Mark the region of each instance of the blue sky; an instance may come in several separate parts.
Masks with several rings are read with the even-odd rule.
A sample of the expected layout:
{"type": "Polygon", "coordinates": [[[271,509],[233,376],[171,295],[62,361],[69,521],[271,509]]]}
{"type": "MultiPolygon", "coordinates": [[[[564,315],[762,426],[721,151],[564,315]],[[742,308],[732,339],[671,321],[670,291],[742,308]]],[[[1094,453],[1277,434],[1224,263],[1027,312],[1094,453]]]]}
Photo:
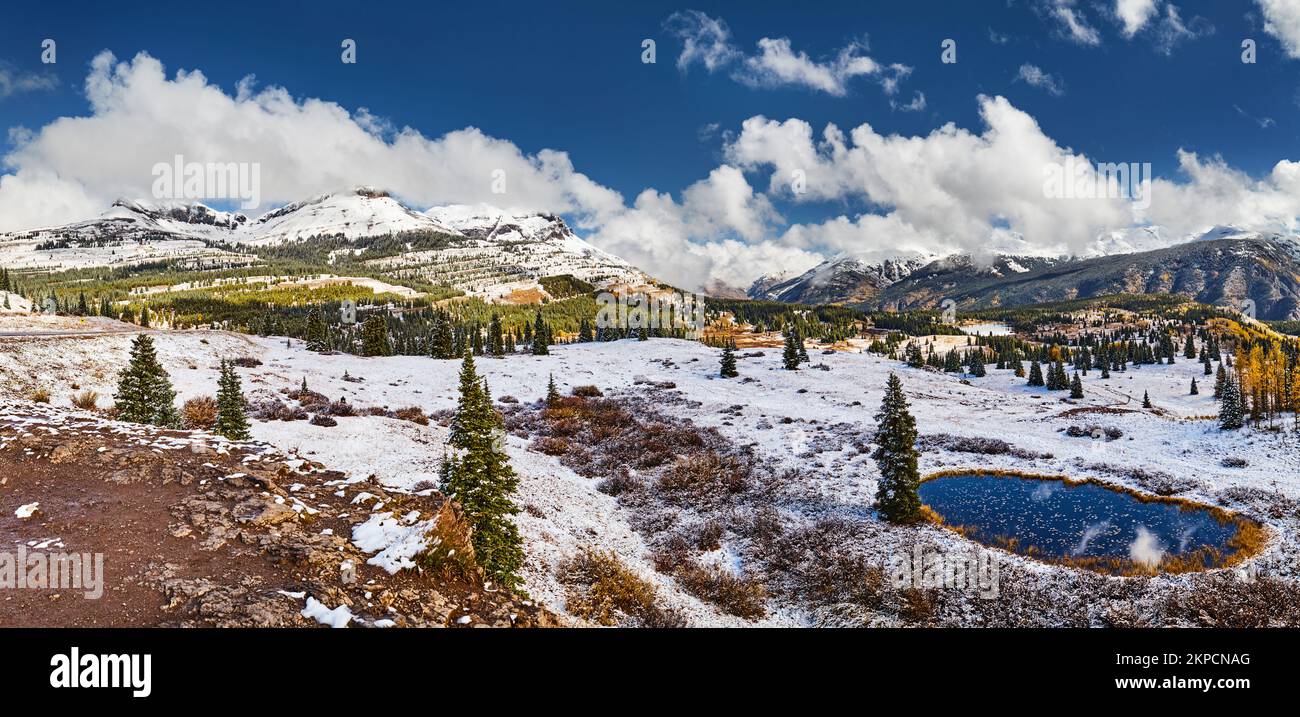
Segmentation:
{"type": "MultiPolygon", "coordinates": [[[[1152,1],[1153,15],[1129,38],[1112,0],[996,0],[915,2],[724,3],[464,3],[442,8],[428,3],[319,3],[193,4],[178,10],[124,9],[105,3],[24,3],[0,25],[0,65],[8,77],[37,76],[50,81],[36,89],[8,91],[0,100],[0,125],[37,131],[59,118],[91,113],[83,87],[92,59],[106,49],[123,61],[145,51],[173,73],[199,69],[211,84],[232,95],[240,79],[255,74],[258,87],[282,86],[295,98],[321,98],[352,112],[360,109],[433,139],[468,126],[511,143],[527,156],[545,149],[565,151],[577,171],[631,203],[647,187],[676,196],[723,164],[736,161],[725,149],[747,118],[802,119],[817,135],[830,122],[846,132],[866,122],[880,135],[926,137],[948,123],[977,135],[986,129],[977,96],[1000,96],[1034,120],[1050,140],[1096,161],[1151,162],[1157,175],[1178,181],[1178,149],[1188,150],[1259,179],[1281,160],[1300,160],[1300,59],[1289,57],[1285,30],[1266,31],[1265,9],[1255,2],[1152,1]],[[828,64],[848,45],[880,65],[906,65],[893,95],[884,90],[879,74],[848,77],[840,95],[793,82],[737,81],[746,57],[756,56],[762,38],[783,39],[814,63],[828,64]],[[725,25],[734,60],[711,71],[701,63],[678,67],[683,41],[665,22],[689,8],[725,25]],[[347,66],[338,60],[343,37],[358,41],[358,63],[347,66]],[[57,40],[57,64],[40,64],[40,42],[46,37],[57,40]],[[956,40],[957,63],[942,64],[940,42],[956,40]],[[657,41],[657,63],[640,62],[644,38],[657,41]],[[1257,42],[1257,63],[1240,62],[1244,38],[1257,42]],[[1071,32],[1061,8],[1078,19],[1083,31],[1071,32]],[[1022,79],[1025,65],[1036,67],[1037,86],[1022,79]],[[1171,43],[1170,7],[1182,29],[1171,43]],[[923,93],[924,110],[902,109],[923,93]]],[[[772,209],[782,217],[767,233],[774,238],[790,224],[867,210],[889,212],[877,195],[843,192],[796,201],[769,192],[772,209]]],[[[760,162],[743,168],[750,184],[761,193],[774,166],[760,162]]]]}

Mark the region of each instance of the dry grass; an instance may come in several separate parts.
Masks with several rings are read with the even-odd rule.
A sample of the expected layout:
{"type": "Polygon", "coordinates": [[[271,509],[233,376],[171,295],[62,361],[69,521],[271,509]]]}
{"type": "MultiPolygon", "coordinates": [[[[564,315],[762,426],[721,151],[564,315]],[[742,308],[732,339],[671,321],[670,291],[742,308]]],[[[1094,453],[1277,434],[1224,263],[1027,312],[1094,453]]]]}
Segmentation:
{"type": "Polygon", "coordinates": [[[47,389],[42,387],[38,387],[31,390],[28,395],[29,400],[38,403],[50,403],[50,391],[47,389]]]}
{"type": "Polygon", "coordinates": [[[96,410],[99,396],[97,392],[87,389],[74,394],[71,399],[73,405],[77,408],[84,410],[96,410]]]}
{"type": "Polygon", "coordinates": [[[760,619],[766,615],[766,591],[760,582],[752,578],[735,575],[717,566],[703,566],[688,561],[678,566],[672,573],[685,590],[701,600],[715,604],[725,613],[751,620],[760,619]]]}
{"type": "Polygon", "coordinates": [[[428,533],[429,547],[416,557],[416,561],[423,568],[440,576],[445,580],[457,579],[470,580],[477,574],[477,565],[472,542],[472,528],[449,500],[440,508],[433,526],[428,533]]]}
{"type": "Polygon", "coordinates": [[[1164,609],[1168,616],[1202,627],[1235,628],[1300,627],[1300,600],[1296,600],[1296,589],[1293,583],[1270,577],[1260,577],[1250,581],[1243,580],[1231,572],[1224,572],[1197,581],[1191,591],[1181,591],[1166,601],[1164,609]]]}
{"type": "Polygon", "coordinates": [[[566,587],[566,608],[570,613],[603,626],[684,627],[684,619],[677,613],[660,608],[656,602],[656,592],[653,584],[637,575],[623,564],[614,553],[586,548],[561,566],[558,577],[566,587]]]}

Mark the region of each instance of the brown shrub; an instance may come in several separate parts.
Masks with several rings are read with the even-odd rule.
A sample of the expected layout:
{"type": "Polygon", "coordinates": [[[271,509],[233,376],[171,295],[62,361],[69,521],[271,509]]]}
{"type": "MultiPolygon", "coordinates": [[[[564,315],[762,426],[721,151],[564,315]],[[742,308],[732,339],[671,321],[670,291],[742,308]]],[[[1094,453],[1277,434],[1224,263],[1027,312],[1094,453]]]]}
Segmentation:
{"type": "Polygon", "coordinates": [[[78,408],[84,410],[93,410],[97,407],[97,403],[99,396],[97,392],[87,389],[73,395],[71,399],[73,405],[78,408]]]}
{"type": "Polygon", "coordinates": [[[423,409],[414,406],[398,409],[394,413],[395,418],[412,422],[424,426],[429,425],[429,420],[423,409]]]}
{"type": "Polygon", "coordinates": [[[211,430],[215,425],[218,412],[218,406],[215,398],[208,396],[202,396],[189,399],[183,404],[181,412],[183,425],[189,430],[211,430]]]}
{"type": "Polygon", "coordinates": [[[603,396],[603,394],[598,387],[591,385],[575,386],[571,392],[574,397],[594,398],[603,396]]]}
{"type": "Polygon", "coordinates": [[[666,610],[656,604],[656,592],[653,584],[637,575],[625,566],[614,553],[584,548],[581,552],[560,566],[558,577],[566,587],[566,609],[573,614],[603,626],[685,627],[685,619],[674,611],[666,610]]]}
{"type": "Polygon", "coordinates": [[[355,409],[344,399],[341,398],[329,405],[328,413],[333,416],[337,416],[346,417],[355,415],[355,409]]]}
{"type": "Polygon", "coordinates": [[[1181,592],[1167,600],[1165,608],[1168,615],[1204,627],[1235,628],[1300,627],[1300,600],[1296,600],[1297,590],[1295,584],[1282,579],[1264,576],[1247,581],[1232,573],[1222,573],[1198,580],[1190,592],[1181,592]]]}
{"type": "Polygon", "coordinates": [[[31,390],[28,396],[29,400],[39,403],[50,403],[50,391],[47,389],[42,387],[38,387],[31,390]]]}
{"type": "Polygon", "coordinates": [[[569,448],[569,441],[562,437],[550,436],[544,436],[535,440],[532,445],[533,449],[547,455],[557,456],[565,454],[569,448]]]}
{"type": "Polygon", "coordinates": [[[597,486],[597,490],[608,495],[617,496],[626,492],[640,488],[640,483],[631,473],[626,466],[620,466],[613,475],[601,481],[597,486]]]}
{"type": "Polygon", "coordinates": [[[937,610],[935,591],[916,588],[906,588],[898,592],[899,607],[898,608],[899,616],[905,621],[912,624],[925,625],[931,623],[937,610]]]}
{"type": "Polygon", "coordinates": [[[753,468],[751,463],[734,456],[724,455],[708,450],[680,458],[660,475],[658,488],[673,499],[703,502],[711,502],[728,498],[747,489],[753,468]]]}
{"type": "Polygon", "coordinates": [[[751,578],[735,575],[717,566],[703,566],[690,562],[677,567],[674,574],[680,584],[692,595],[718,606],[723,612],[750,620],[760,619],[766,615],[765,603],[766,592],[761,583],[751,578]]]}
{"type": "Polygon", "coordinates": [[[452,503],[447,500],[439,510],[434,524],[427,534],[430,546],[415,559],[425,569],[434,572],[445,580],[456,579],[469,580],[477,574],[477,566],[471,537],[473,529],[452,503]]]}

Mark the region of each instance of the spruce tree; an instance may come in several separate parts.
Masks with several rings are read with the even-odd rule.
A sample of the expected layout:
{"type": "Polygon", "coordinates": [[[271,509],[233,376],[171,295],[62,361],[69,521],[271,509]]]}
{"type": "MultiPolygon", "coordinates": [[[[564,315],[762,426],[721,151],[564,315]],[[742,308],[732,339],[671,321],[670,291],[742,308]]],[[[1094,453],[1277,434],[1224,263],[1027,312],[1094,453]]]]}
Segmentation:
{"type": "Polygon", "coordinates": [[[783,351],[783,365],[786,370],[798,370],[799,360],[798,348],[796,344],[795,332],[791,329],[786,335],[783,351]]]}
{"type": "Polygon", "coordinates": [[[1191,380],[1191,384],[1190,391],[1189,395],[1198,395],[1199,393],[1198,386],[1195,378],[1193,377],[1191,380]]]}
{"type": "Polygon", "coordinates": [[[547,405],[551,405],[561,397],[557,387],[554,381],[553,374],[549,375],[546,398],[545,400],[547,405]]]}
{"type": "Polygon", "coordinates": [[[117,392],[114,397],[118,420],[149,424],[170,428],[178,428],[181,424],[179,414],[174,404],[175,394],[167,374],[158,361],[152,339],[148,334],[141,333],[133,340],[128,366],[120,372],[117,392]]]}
{"type": "Polygon", "coordinates": [[[388,340],[388,332],[386,322],[383,317],[378,314],[373,314],[362,324],[362,355],[369,357],[390,355],[391,351],[388,340]]]}
{"type": "Polygon", "coordinates": [[[536,313],[533,328],[532,355],[549,355],[548,344],[549,329],[543,319],[540,309],[536,313]]]}
{"type": "Polygon", "coordinates": [[[1142,405],[1143,408],[1149,409],[1153,407],[1151,401],[1150,401],[1148,392],[1144,391],[1144,395],[1142,405]]]}
{"type": "Polygon", "coordinates": [[[522,541],[511,516],[519,512],[512,499],[519,482],[499,442],[504,434],[502,418],[493,408],[485,385],[477,375],[472,354],[466,351],[460,376],[460,399],[452,425],[449,443],[454,452],[446,458],[442,472],[442,491],[459,504],[465,518],[472,527],[472,541],[477,562],[494,582],[509,589],[514,589],[522,582],[517,573],[523,563],[522,541]]]}
{"type": "Polygon", "coordinates": [[[308,311],[306,319],[305,341],[308,351],[321,352],[327,350],[326,337],[326,328],[318,310],[314,307],[308,311]]]}
{"type": "Polygon", "coordinates": [[[1041,368],[1038,361],[1033,361],[1031,364],[1027,384],[1029,386],[1044,386],[1044,381],[1041,368]]]}
{"type": "Polygon", "coordinates": [[[1070,397],[1073,399],[1080,399],[1084,397],[1083,389],[1079,372],[1076,371],[1070,384],[1070,397]]]}
{"type": "Polygon", "coordinates": [[[797,349],[799,362],[804,363],[809,363],[810,361],[806,348],[805,342],[801,334],[796,329],[795,333],[795,341],[797,349]]]}
{"type": "Polygon", "coordinates": [[[900,379],[890,372],[880,410],[875,417],[878,425],[874,438],[877,448],[872,454],[881,475],[877,493],[877,508],[881,516],[890,522],[903,523],[916,521],[920,516],[918,453],[915,446],[917,430],[914,418],[910,415],[900,379]]]}
{"type": "Polygon", "coordinates": [[[1216,400],[1222,398],[1228,379],[1226,371],[1222,363],[1217,367],[1216,378],[1213,395],[1216,400]]]}
{"type": "Polygon", "coordinates": [[[250,440],[249,423],[244,410],[244,401],[239,377],[232,366],[223,359],[221,363],[217,401],[218,412],[215,427],[215,432],[231,440],[238,441],[250,440]]]}
{"type": "Polygon", "coordinates": [[[489,322],[487,348],[488,353],[493,356],[500,356],[504,355],[504,345],[502,325],[498,314],[493,313],[489,322]]]}
{"type": "Polygon", "coordinates": [[[1233,430],[1241,428],[1244,424],[1244,413],[1242,403],[1242,396],[1239,385],[1235,379],[1230,376],[1225,381],[1222,392],[1219,412],[1220,430],[1233,430]]]}
{"type": "Polygon", "coordinates": [[[735,353],[735,345],[733,340],[728,340],[722,351],[720,366],[720,375],[724,378],[731,378],[739,375],[737,368],[735,353]]]}

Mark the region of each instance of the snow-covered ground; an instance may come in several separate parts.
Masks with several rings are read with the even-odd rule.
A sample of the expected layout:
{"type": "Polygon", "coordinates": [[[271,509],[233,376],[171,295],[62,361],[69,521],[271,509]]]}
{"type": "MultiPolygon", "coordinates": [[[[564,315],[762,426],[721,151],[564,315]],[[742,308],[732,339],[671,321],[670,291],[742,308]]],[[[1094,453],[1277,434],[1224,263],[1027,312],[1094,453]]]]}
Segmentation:
{"type": "MultiPolygon", "coordinates": [[[[683,400],[658,400],[656,409],[718,431],[738,445],[753,444],[763,460],[801,470],[800,492],[811,502],[869,514],[878,475],[869,456],[847,444],[851,439],[869,443],[886,376],[892,371],[901,375],[921,435],[998,438],[1021,451],[996,455],[927,450],[920,461],[923,473],[955,468],[1001,468],[1096,479],[1148,491],[1132,474],[1159,472],[1187,482],[1179,496],[1225,506],[1224,489],[1248,487],[1300,499],[1300,461],[1292,434],[1258,431],[1220,432],[1214,419],[1213,382],[1195,361],[1131,368],[1103,381],[1094,370],[1084,380],[1085,398],[1074,402],[997,369],[978,379],[911,368],[885,358],[859,353],[810,351],[812,362],[796,372],[782,371],[780,351],[739,356],[740,379],[717,379],[718,351],[697,343],[677,340],[627,341],[556,346],[549,356],[516,355],[477,362],[495,397],[510,396],[527,403],[542,398],[551,374],[562,390],[593,383],[607,393],[643,391],[647,381],[676,387],[665,392],[683,400]],[[1116,428],[1124,434],[1118,440],[1067,436],[1070,426],[1116,428]],[[1227,457],[1247,459],[1244,467],[1224,467],[1227,457]],[[1192,377],[1201,385],[1200,396],[1188,395],[1192,377]],[[1155,408],[1140,408],[1145,391],[1155,408]]],[[[459,362],[416,357],[368,358],[310,353],[299,342],[210,331],[153,332],[161,358],[182,398],[215,394],[217,365],[220,358],[256,357],[263,365],[240,369],[245,393],[295,387],[305,378],[311,390],[361,406],[418,407],[431,412],[455,407],[459,362]]],[[[563,610],[563,592],[554,567],[586,545],[615,551],[633,570],[657,585],[662,597],[697,624],[740,624],[691,596],[653,569],[645,544],[615,500],[553,458],[529,450],[526,440],[511,436],[507,450],[521,479],[518,522],[527,542],[526,587],[532,595],[557,610],[563,610]]],[[[386,485],[404,488],[435,479],[447,433],[443,428],[372,416],[339,419],[337,428],[314,426],[304,421],[253,423],[255,437],[363,479],[372,473],[386,485]]],[[[55,405],[68,405],[76,387],[98,391],[107,405],[131,341],[129,334],[71,338],[0,339],[0,390],[21,397],[36,384],[50,390],[55,405]]],[[[1295,535],[1280,535],[1262,557],[1295,556],[1295,535]]],[[[767,620],[774,625],[803,621],[799,612],[776,609],[767,620]]],[[[1015,559],[1041,572],[1072,570],[1015,559]]]]}

